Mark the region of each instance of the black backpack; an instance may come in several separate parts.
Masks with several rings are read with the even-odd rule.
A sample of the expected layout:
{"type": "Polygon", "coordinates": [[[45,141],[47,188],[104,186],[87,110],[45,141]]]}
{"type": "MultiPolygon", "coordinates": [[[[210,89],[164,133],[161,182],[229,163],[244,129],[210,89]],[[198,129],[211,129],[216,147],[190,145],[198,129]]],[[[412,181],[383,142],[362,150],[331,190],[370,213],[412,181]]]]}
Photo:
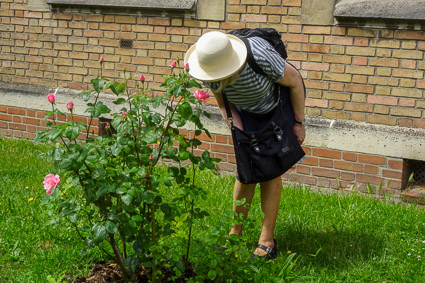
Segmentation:
{"type": "MultiPolygon", "coordinates": [[[[272,28],[257,28],[253,29],[245,28],[231,31],[228,33],[237,37],[243,41],[247,49],[247,61],[250,67],[257,73],[261,75],[266,76],[264,72],[261,68],[256,62],[253,56],[251,48],[249,43],[248,38],[253,37],[259,37],[264,39],[270,43],[274,48],[282,57],[284,60],[288,57],[285,45],[284,44],[278,31],[272,28]]],[[[289,100],[289,88],[284,86],[279,85],[279,87],[275,87],[275,97],[278,98],[280,93],[280,97],[283,101],[283,105],[288,104],[289,100]]],[[[293,115],[292,111],[292,107],[290,106],[288,115],[293,115]]],[[[306,92],[304,82],[302,79],[304,90],[304,96],[306,96],[306,92]]],[[[293,65],[288,62],[287,63],[296,69],[293,65]]]]}
{"type": "Polygon", "coordinates": [[[281,56],[286,60],[287,56],[286,48],[282,40],[281,41],[281,36],[278,31],[272,28],[259,28],[253,29],[245,28],[243,29],[239,29],[231,31],[229,33],[241,39],[245,44],[247,48],[247,61],[251,68],[258,74],[265,75],[263,71],[257,64],[253,56],[250,45],[247,38],[254,37],[259,37],[264,39],[268,41],[281,56]]]}

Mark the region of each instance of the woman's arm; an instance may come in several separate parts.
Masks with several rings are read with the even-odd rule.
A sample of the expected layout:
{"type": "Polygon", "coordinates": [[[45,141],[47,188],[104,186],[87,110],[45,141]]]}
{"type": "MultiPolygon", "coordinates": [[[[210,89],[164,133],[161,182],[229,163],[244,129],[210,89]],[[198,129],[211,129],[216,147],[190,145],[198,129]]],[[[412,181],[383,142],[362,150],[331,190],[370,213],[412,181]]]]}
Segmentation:
{"type": "MultiPolygon", "coordinates": [[[[212,91],[213,94],[217,101],[219,108],[224,119],[227,124],[228,124],[229,128],[231,127],[227,118],[227,114],[224,103],[221,93],[212,91]]],[[[228,102],[231,110],[233,121],[233,125],[241,129],[243,129],[242,120],[241,122],[240,116],[234,105],[232,103],[228,102]]]]}
{"type": "MultiPolygon", "coordinates": [[[[293,109],[295,120],[301,122],[305,121],[305,105],[304,88],[301,76],[297,70],[289,64],[287,64],[284,71],[284,75],[278,83],[282,85],[290,88],[290,97],[293,109]]],[[[304,125],[299,124],[295,122],[294,128],[294,132],[297,137],[299,143],[302,144],[305,138],[305,129],[304,125]]]]}

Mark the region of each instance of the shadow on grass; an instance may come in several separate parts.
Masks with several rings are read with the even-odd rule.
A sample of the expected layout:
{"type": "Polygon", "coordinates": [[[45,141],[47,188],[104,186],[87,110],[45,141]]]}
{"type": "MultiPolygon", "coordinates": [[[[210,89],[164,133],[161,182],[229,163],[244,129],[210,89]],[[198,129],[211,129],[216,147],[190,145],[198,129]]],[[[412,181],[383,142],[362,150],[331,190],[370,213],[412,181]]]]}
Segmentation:
{"type": "Polygon", "coordinates": [[[332,231],[294,230],[293,227],[286,227],[289,228],[282,236],[277,233],[277,241],[281,254],[286,253],[296,253],[301,256],[300,261],[306,264],[310,264],[317,267],[340,268],[348,267],[357,262],[368,261],[374,257],[382,254],[384,250],[384,241],[376,235],[357,231],[332,231]]]}

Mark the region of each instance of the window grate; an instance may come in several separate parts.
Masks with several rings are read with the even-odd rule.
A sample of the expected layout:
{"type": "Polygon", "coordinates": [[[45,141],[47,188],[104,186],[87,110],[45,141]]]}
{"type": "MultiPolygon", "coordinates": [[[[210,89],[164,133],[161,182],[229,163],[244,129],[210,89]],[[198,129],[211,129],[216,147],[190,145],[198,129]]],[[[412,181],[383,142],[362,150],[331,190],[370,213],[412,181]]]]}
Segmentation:
{"type": "Polygon", "coordinates": [[[131,49],[133,48],[133,42],[132,40],[120,39],[120,48],[131,49]]]}
{"type": "Polygon", "coordinates": [[[411,172],[413,173],[414,185],[423,186],[425,185],[425,161],[409,160],[410,173],[411,172]]]}
{"type": "Polygon", "coordinates": [[[407,170],[408,174],[404,177],[409,179],[407,182],[407,186],[411,186],[415,187],[420,186],[420,187],[425,186],[425,161],[415,160],[407,160],[407,170]],[[412,179],[409,177],[413,177],[412,179]]]}

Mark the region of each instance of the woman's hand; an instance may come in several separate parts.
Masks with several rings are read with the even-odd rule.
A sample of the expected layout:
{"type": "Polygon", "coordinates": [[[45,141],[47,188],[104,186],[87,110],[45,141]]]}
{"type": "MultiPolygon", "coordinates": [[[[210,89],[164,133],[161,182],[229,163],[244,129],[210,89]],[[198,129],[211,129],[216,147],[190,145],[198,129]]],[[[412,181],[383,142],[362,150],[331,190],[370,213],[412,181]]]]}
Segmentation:
{"type": "Polygon", "coordinates": [[[297,138],[298,141],[300,145],[301,144],[304,142],[306,134],[305,131],[305,126],[301,124],[295,123],[294,127],[293,128],[294,133],[297,138]]]}

